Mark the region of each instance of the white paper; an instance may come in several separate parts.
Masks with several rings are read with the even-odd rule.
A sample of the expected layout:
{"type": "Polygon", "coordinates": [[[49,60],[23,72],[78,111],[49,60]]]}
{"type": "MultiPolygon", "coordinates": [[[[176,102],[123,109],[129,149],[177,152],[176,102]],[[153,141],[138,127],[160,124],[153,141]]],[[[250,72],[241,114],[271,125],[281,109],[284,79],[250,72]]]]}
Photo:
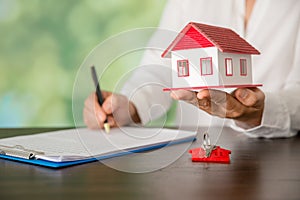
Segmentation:
{"type": "Polygon", "coordinates": [[[22,136],[16,136],[16,137],[0,139],[0,145],[3,145],[12,147],[16,145],[20,145],[26,149],[42,152],[44,152],[44,155],[36,155],[36,158],[55,162],[80,160],[125,151],[149,147],[158,144],[162,144],[168,142],[175,142],[181,140],[194,138],[197,134],[195,132],[176,130],[171,129],[153,128],[127,127],[120,128],[112,128],[108,134],[101,130],[90,130],[85,128],[65,130],[22,136]]]}

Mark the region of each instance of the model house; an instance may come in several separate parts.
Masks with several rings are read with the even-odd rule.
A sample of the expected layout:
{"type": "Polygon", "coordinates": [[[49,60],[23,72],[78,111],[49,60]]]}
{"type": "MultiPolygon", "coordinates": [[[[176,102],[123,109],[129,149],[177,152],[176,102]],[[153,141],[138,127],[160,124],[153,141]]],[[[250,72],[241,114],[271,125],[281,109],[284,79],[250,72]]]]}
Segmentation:
{"type": "Polygon", "coordinates": [[[180,33],[163,53],[162,58],[171,58],[172,62],[172,87],[163,89],[166,90],[187,89],[192,90],[197,90],[207,88],[218,88],[241,87],[254,87],[261,86],[261,84],[253,84],[252,79],[252,69],[251,56],[260,54],[261,53],[232,30],[225,28],[192,22],[190,22],[180,33]]]}

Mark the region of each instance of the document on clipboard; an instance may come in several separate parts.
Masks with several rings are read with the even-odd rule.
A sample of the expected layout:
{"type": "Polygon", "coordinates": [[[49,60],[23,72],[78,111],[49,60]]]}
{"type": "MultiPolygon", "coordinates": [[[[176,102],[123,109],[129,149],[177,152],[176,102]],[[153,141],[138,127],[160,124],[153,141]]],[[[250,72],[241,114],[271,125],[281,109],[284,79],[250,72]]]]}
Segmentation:
{"type": "Polygon", "coordinates": [[[101,130],[90,130],[86,128],[73,129],[56,131],[37,134],[0,139],[0,158],[23,162],[53,168],[58,168],[70,166],[123,155],[155,149],[170,145],[181,143],[194,141],[196,137],[196,132],[177,130],[173,129],[157,128],[125,127],[111,129],[113,130],[108,134],[101,130]]]}

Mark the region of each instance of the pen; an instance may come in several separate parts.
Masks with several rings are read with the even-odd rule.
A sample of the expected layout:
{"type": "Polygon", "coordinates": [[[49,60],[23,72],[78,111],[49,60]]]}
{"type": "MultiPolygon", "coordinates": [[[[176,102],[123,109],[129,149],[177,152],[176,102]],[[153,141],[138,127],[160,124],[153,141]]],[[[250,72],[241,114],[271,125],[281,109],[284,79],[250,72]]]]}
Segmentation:
{"type": "MultiPolygon", "coordinates": [[[[100,84],[99,84],[97,75],[96,70],[94,66],[92,66],[91,69],[91,73],[96,89],[96,93],[99,105],[102,106],[102,105],[104,101],[104,99],[103,99],[100,87],[100,84]]],[[[110,126],[107,120],[107,117],[104,122],[104,128],[106,133],[109,133],[110,129],[110,126]]]]}

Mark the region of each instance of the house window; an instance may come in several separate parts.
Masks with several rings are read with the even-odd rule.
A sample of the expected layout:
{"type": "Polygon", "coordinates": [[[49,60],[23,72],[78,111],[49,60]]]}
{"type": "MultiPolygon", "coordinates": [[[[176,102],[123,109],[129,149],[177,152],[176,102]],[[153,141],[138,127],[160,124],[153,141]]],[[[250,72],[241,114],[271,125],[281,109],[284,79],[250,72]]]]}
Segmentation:
{"type": "Polygon", "coordinates": [[[207,75],[211,75],[213,74],[212,63],[212,58],[210,57],[206,58],[201,58],[200,61],[201,74],[202,76],[207,75]]]}
{"type": "Polygon", "coordinates": [[[226,75],[227,76],[232,76],[233,74],[233,63],[232,58],[226,58],[225,61],[226,75]]]}
{"type": "Polygon", "coordinates": [[[178,77],[185,77],[189,76],[189,65],[188,60],[178,60],[177,63],[178,77]]]}
{"type": "Polygon", "coordinates": [[[245,59],[240,59],[240,75],[243,76],[247,76],[247,60],[245,59]]]}

